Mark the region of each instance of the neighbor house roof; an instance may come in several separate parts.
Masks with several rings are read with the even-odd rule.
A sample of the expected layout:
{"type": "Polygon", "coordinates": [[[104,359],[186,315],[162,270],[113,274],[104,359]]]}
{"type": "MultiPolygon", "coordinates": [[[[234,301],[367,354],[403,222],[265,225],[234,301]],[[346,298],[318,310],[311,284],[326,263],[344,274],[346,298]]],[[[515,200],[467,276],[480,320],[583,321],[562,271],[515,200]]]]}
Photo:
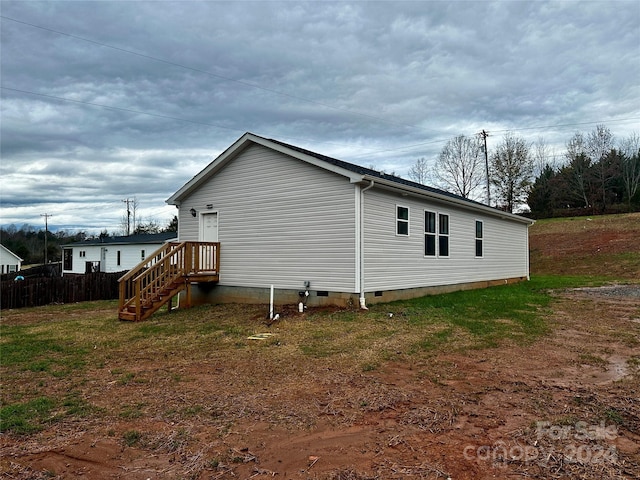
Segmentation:
{"type": "Polygon", "coordinates": [[[23,261],[25,261],[13,252],[3,245],[0,244],[0,248],[9,255],[15,257],[17,261],[21,262],[23,261]]]}
{"type": "Polygon", "coordinates": [[[188,182],[165,202],[178,206],[183,199],[195,190],[225,165],[252,144],[258,144],[342,175],[348,177],[352,183],[360,183],[373,182],[376,186],[456,204],[464,208],[476,210],[489,214],[515,220],[521,222],[531,224],[533,220],[503,211],[443,190],[411,181],[397,176],[388,174],[337,159],[273,139],[269,139],[247,132],[188,182]]]}
{"type": "Polygon", "coordinates": [[[63,247],[99,245],[113,245],[136,244],[153,244],[164,243],[170,240],[177,239],[177,235],[176,232],[162,232],[164,233],[150,234],[138,234],[126,236],[106,237],[99,238],[63,245],[63,247]]]}

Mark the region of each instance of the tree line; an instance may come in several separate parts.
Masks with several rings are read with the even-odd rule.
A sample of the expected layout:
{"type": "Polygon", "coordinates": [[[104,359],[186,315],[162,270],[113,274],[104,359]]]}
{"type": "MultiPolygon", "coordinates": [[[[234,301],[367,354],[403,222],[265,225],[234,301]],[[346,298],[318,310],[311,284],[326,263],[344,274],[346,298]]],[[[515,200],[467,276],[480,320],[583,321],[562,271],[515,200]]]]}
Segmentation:
{"type": "Polygon", "coordinates": [[[640,211],[640,136],[635,132],[618,142],[607,126],[599,125],[589,133],[577,132],[567,141],[565,151],[559,156],[553,154],[543,138],[531,143],[507,132],[493,153],[487,152],[482,138],[459,135],[448,141],[432,165],[424,158],[418,159],[408,172],[410,178],[419,183],[430,183],[460,196],[484,202],[508,212],[519,211],[537,218],[572,215],[640,211]]]}
{"type": "MultiPolygon", "coordinates": [[[[105,229],[96,235],[89,235],[83,231],[60,230],[56,232],[47,231],[41,228],[37,229],[31,225],[25,224],[18,228],[14,225],[0,228],[0,241],[4,246],[23,259],[24,264],[39,264],[44,263],[45,255],[45,243],[46,245],[46,258],[51,262],[61,261],[61,246],[72,243],[99,238],[108,238],[119,234],[109,232],[105,229]]],[[[178,220],[176,215],[166,226],[162,226],[156,222],[152,221],[137,224],[132,234],[148,234],[168,232],[177,232],[178,220]]]]}

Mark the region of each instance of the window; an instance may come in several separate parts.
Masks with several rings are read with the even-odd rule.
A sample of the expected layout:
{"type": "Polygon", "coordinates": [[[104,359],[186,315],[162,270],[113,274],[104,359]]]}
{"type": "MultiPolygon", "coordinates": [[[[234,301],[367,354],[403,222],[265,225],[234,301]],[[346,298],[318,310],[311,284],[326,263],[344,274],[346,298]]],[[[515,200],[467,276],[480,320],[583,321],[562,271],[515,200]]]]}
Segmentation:
{"type": "Polygon", "coordinates": [[[407,207],[397,206],[397,227],[396,234],[400,235],[409,236],[409,208],[407,207]]]}
{"type": "Polygon", "coordinates": [[[86,251],[79,251],[79,256],[82,257],[86,257],[86,251]]]}
{"type": "Polygon", "coordinates": [[[121,251],[117,251],[117,266],[120,266],[121,264],[121,251]]]}
{"type": "Polygon", "coordinates": [[[72,258],[73,250],[71,249],[63,249],[63,270],[72,270],[73,264],[73,256],[72,258]]]}
{"type": "Polygon", "coordinates": [[[449,215],[445,214],[439,214],[439,236],[438,240],[439,246],[439,256],[449,256],[449,215]]]}
{"type": "Polygon", "coordinates": [[[436,214],[433,212],[425,211],[425,249],[424,256],[436,256],[436,214]]]}
{"type": "Polygon", "coordinates": [[[436,214],[435,212],[425,211],[425,234],[424,256],[434,256],[449,257],[449,215],[445,214],[436,214]]]}
{"type": "Polygon", "coordinates": [[[141,260],[144,260],[145,258],[145,251],[143,248],[141,251],[141,260]]]}
{"type": "Polygon", "coordinates": [[[475,221],[475,257],[483,257],[483,221],[475,221]]]}

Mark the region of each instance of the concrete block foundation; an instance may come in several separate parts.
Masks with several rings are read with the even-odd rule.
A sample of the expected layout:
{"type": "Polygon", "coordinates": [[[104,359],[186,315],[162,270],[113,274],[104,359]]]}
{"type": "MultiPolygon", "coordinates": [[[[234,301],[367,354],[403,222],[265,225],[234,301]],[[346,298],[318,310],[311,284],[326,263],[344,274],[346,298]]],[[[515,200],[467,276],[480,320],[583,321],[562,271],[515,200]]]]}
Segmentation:
{"type": "MultiPolygon", "coordinates": [[[[211,304],[235,303],[244,304],[269,304],[270,296],[270,287],[259,288],[253,287],[222,286],[214,283],[194,283],[191,288],[192,306],[211,304]]],[[[511,278],[458,284],[372,292],[366,292],[365,296],[367,305],[389,302],[445,293],[462,290],[468,290],[515,283],[527,280],[527,277],[515,277],[511,278]]],[[[346,308],[351,308],[359,305],[359,293],[339,292],[309,290],[309,295],[306,300],[306,304],[311,307],[322,306],[336,306],[346,308]]],[[[300,293],[305,290],[279,289],[275,287],[274,292],[274,305],[297,305],[301,299],[300,293]]],[[[187,293],[181,292],[181,299],[187,293]]]]}

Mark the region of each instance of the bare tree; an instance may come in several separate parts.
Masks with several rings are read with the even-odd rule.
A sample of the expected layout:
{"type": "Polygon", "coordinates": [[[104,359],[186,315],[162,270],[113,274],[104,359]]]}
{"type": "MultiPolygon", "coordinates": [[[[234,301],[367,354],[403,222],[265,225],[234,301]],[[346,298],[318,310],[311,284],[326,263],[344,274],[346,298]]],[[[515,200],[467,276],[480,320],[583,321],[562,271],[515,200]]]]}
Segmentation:
{"type": "Polygon", "coordinates": [[[480,144],[475,138],[459,135],[449,140],[445,145],[439,155],[433,169],[433,177],[439,185],[448,190],[465,198],[469,198],[484,181],[483,162],[481,156],[480,144]]]}
{"type": "Polygon", "coordinates": [[[631,211],[631,200],[636,194],[640,186],[640,135],[636,132],[634,132],[623,140],[620,147],[621,159],[621,169],[622,181],[627,199],[629,211],[631,211]]]}
{"type": "Polygon", "coordinates": [[[590,159],[587,154],[585,140],[582,133],[576,132],[573,136],[567,143],[565,155],[568,162],[567,168],[569,172],[570,182],[570,196],[582,200],[586,209],[590,206],[589,195],[590,191],[591,175],[590,169],[591,165],[590,159]]]}
{"type": "Polygon", "coordinates": [[[429,168],[427,160],[423,156],[416,161],[416,163],[409,169],[408,174],[409,178],[415,182],[425,185],[429,180],[429,168]]]}
{"type": "Polygon", "coordinates": [[[558,166],[555,158],[554,153],[547,143],[543,136],[539,136],[533,145],[532,157],[534,162],[534,176],[539,177],[544,171],[548,165],[553,170],[557,170],[558,166]]]}
{"type": "Polygon", "coordinates": [[[614,148],[614,139],[613,135],[609,129],[603,125],[598,125],[595,130],[589,133],[586,140],[586,151],[592,162],[594,176],[598,186],[600,196],[602,211],[606,211],[607,201],[607,195],[610,184],[615,174],[615,167],[616,155],[612,155],[614,148]]]}
{"type": "Polygon", "coordinates": [[[530,187],[533,174],[534,163],[529,151],[529,146],[524,139],[516,137],[508,132],[492,157],[491,168],[491,182],[495,187],[499,205],[508,212],[513,212],[517,205],[525,202],[530,187]]]}

